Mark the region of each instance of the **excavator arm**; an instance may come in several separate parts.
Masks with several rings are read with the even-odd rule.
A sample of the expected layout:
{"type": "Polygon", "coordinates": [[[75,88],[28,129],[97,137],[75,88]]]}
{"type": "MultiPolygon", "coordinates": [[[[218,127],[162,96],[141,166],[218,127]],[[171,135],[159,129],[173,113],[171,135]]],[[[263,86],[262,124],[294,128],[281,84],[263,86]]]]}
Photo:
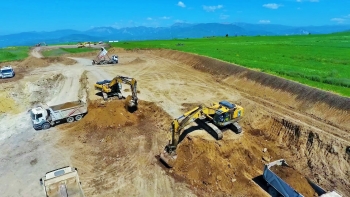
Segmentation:
{"type": "Polygon", "coordinates": [[[137,107],[138,103],[137,90],[137,83],[136,79],[128,77],[122,76],[117,76],[111,80],[106,80],[98,82],[95,84],[95,88],[100,91],[101,91],[103,96],[106,101],[108,97],[108,94],[116,95],[120,98],[124,98],[123,97],[121,93],[121,85],[122,83],[130,85],[131,90],[132,94],[131,98],[128,102],[128,107],[133,108],[137,107]]]}
{"type": "Polygon", "coordinates": [[[201,105],[187,112],[178,118],[173,120],[171,124],[171,134],[172,132],[171,140],[164,150],[160,155],[160,159],[168,166],[172,168],[177,157],[176,153],[176,149],[185,126],[194,121],[195,121],[216,139],[222,139],[222,133],[214,124],[210,123],[203,122],[200,118],[204,116],[209,119],[212,119],[211,115],[215,114],[215,109],[210,107],[205,107],[201,105]]]}

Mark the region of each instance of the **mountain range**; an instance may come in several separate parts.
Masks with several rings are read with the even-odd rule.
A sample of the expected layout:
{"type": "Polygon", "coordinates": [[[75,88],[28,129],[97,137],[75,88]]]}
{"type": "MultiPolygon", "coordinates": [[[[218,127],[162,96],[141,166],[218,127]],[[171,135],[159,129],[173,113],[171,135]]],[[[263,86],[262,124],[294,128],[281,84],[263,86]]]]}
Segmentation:
{"type": "Polygon", "coordinates": [[[148,40],[184,38],[199,38],[209,36],[224,36],[227,34],[230,36],[255,36],[259,35],[263,36],[280,35],[293,35],[316,34],[325,34],[346,31],[350,31],[350,25],[336,25],[314,26],[308,26],[296,27],[283,25],[265,24],[232,23],[228,24],[214,23],[201,23],[197,24],[181,23],[176,23],[168,27],[147,27],[143,26],[135,27],[116,28],[110,27],[97,27],[84,31],[80,31],[69,29],[46,32],[25,32],[0,36],[0,47],[15,46],[31,46],[44,41],[47,45],[53,44],[71,42],[79,42],[92,41],[90,42],[116,40],[120,41],[133,40],[148,40]]]}

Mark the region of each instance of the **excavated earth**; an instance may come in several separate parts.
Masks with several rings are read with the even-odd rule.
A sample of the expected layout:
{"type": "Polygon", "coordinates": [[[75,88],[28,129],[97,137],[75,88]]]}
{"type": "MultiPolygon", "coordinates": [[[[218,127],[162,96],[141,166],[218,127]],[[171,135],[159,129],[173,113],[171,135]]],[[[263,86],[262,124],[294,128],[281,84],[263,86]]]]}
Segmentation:
{"type": "MultiPolygon", "coordinates": [[[[210,58],[168,50],[138,50],[128,51],[113,48],[108,51],[110,55],[115,54],[119,55],[119,64],[111,65],[91,66],[91,60],[97,55],[93,53],[86,53],[54,58],[40,58],[39,51],[33,51],[36,57],[31,57],[21,62],[12,62],[18,74],[13,78],[0,81],[0,190],[3,196],[39,196],[43,194],[38,180],[47,172],[63,166],[71,165],[78,168],[82,187],[86,196],[270,196],[266,191],[266,183],[261,177],[264,165],[278,159],[285,159],[292,169],[274,170],[305,196],[315,196],[306,183],[306,177],[327,190],[335,190],[347,197],[350,192],[350,119],[348,115],[350,108],[350,99],[258,72],[210,58]],[[186,135],[180,143],[177,150],[178,157],[172,169],[166,168],[159,160],[158,156],[170,139],[169,128],[173,119],[201,103],[208,104],[225,100],[244,106],[244,117],[240,122],[244,133],[238,134],[226,129],[222,140],[217,141],[204,130],[194,123],[185,128],[186,135]],[[39,103],[55,105],[78,100],[84,100],[89,104],[87,115],[78,122],[62,124],[44,131],[35,131],[32,127],[27,110],[39,103]],[[138,82],[139,109],[131,114],[125,107],[125,100],[112,99],[107,102],[103,101],[92,85],[97,81],[111,79],[117,75],[134,77],[138,82]]],[[[131,95],[130,87],[123,85],[123,96],[131,95]]]]}

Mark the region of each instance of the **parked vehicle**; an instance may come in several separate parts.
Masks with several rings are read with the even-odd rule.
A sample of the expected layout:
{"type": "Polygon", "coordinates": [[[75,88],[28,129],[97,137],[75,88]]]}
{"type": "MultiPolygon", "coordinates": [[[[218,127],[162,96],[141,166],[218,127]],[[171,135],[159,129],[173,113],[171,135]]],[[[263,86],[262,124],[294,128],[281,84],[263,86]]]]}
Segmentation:
{"type": "Polygon", "coordinates": [[[11,67],[13,66],[6,66],[0,69],[0,78],[11,78],[15,76],[15,72],[13,68],[11,67]]]}
{"type": "Polygon", "coordinates": [[[52,126],[61,122],[65,121],[70,123],[71,122],[78,121],[82,119],[83,117],[87,112],[87,105],[85,102],[78,100],[80,101],[69,102],[53,106],[43,105],[41,105],[30,110],[30,114],[33,126],[33,128],[37,130],[40,129],[48,129],[52,126]]]}
{"type": "Polygon", "coordinates": [[[46,173],[44,177],[40,179],[40,183],[43,187],[44,191],[46,197],[85,197],[85,196],[81,187],[81,185],[77,171],[77,168],[75,168],[67,166],[67,167],[60,168],[46,173]]]}
{"type": "MultiPolygon", "coordinates": [[[[304,197],[303,195],[299,193],[281,178],[277,175],[271,170],[271,167],[278,165],[279,166],[289,166],[284,159],[280,159],[265,165],[263,173],[263,177],[266,181],[268,185],[268,193],[273,197],[304,197]]],[[[341,195],[336,192],[337,191],[328,192],[316,184],[312,182],[309,179],[305,178],[307,179],[309,184],[320,197],[341,197],[341,195]]]]}

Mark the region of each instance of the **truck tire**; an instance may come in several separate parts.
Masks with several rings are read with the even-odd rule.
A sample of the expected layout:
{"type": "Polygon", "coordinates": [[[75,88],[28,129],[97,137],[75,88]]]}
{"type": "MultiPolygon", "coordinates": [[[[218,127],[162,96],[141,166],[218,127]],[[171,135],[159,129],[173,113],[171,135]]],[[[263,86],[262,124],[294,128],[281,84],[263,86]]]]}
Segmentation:
{"type": "Polygon", "coordinates": [[[67,122],[72,123],[70,122],[74,122],[74,118],[73,117],[69,117],[65,120],[67,120],[67,122]]]}
{"type": "Polygon", "coordinates": [[[78,121],[82,119],[82,115],[77,115],[76,117],[75,115],[75,120],[78,121]]]}
{"type": "Polygon", "coordinates": [[[45,130],[50,128],[52,126],[48,123],[44,123],[42,126],[42,129],[45,130]]]}

